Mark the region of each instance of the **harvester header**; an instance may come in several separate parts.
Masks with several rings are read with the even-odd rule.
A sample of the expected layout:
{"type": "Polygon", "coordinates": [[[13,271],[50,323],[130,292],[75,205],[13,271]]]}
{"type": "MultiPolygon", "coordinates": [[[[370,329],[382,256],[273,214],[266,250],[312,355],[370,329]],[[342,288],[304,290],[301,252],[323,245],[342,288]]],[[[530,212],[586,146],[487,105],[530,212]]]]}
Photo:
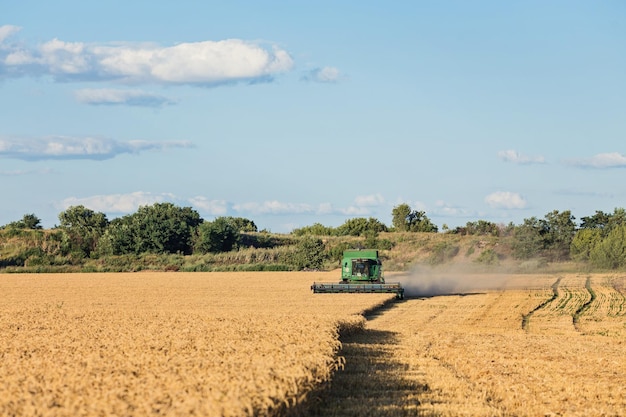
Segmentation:
{"type": "Polygon", "coordinates": [[[379,256],[378,250],[368,249],[363,250],[344,250],[341,265],[341,279],[338,283],[320,282],[316,282],[310,287],[314,293],[395,293],[397,299],[403,299],[404,295],[404,290],[400,283],[386,283],[384,277],[382,263],[379,256]]]}

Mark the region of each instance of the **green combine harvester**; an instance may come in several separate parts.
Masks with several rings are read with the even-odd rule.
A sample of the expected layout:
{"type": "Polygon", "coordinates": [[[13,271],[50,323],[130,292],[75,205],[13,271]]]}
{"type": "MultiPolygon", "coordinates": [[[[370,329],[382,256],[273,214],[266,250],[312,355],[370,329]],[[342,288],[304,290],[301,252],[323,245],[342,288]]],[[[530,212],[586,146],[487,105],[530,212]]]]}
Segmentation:
{"type": "Polygon", "coordinates": [[[378,250],[345,250],[341,263],[342,268],[341,281],[337,283],[323,282],[314,282],[311,288],[314,293],[392,293],[396,294],[396,299],[404,299],[404,289],[400,283],[385,283],[382,264],[379,257],[378,250]]]}

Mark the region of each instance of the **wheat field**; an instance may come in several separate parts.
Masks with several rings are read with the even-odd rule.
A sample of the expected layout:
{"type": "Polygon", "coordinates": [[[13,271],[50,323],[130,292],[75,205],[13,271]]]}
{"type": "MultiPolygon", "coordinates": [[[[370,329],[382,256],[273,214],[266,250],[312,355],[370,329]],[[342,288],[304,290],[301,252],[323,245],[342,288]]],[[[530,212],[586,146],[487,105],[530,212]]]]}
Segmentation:
{"type": "Polygon", "coordinates": [[[310,273],[146,273],[124,274],[0,275],[0,413],[2,417],[53,416],[256,416],[275,415],[304,401],[308,393],[329,379],[333,371],[340,366],[338,328],[363,327],[362,312],[390,297],[383,295],[349,298],[333,295],[321,298],[314,297],[308,288],[315,277],[310,273]]]}
{"type": "Polygon", "coordinates": [[[296,410],[300,416],[626,416],[626,276],[617,274],[464,275],[460,278],[436,277],[435,282],[449,283],[427,297],[414,292],[423,276],[401,277],[410,297],[396,302],[391,295],[363,294],[312,294],[309,288],[312,281],[336,281],[338,272],[170,273],[143,273],[132,274],[0,275],[0,416],[279,416],[296,410]]]}

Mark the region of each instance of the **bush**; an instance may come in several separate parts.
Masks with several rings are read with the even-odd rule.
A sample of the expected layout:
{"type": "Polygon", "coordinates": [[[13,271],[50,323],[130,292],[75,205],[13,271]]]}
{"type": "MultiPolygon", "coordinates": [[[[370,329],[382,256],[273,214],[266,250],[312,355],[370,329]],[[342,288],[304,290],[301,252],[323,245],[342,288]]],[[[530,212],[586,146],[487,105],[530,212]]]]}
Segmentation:
{"type": "Polygon", "coordinates": [[[441,242],[436,244],[432,251],[431,255],[429,256],[428,261],[431,265],[435,265],[444,263],[450,260],[456,256],[460,249],[458,245],[448,242],[441,242]]]}
{"type": "Polygon", "coordinates": [[[296,247],[289,258],[289,264],[293,266],[295,270],[310,269],[318,269],[322,268],[325,258],[323,241],[321,240],[307,235],[300,240],[296,245],[296,247]]]}
{"type": "Polygon", "coordinates": [[[486,249],[478,256],[475,262],[480,263],[486,265],[498,265],[499,263],[499,258],[496,252],[492,249],[486,249]]]}
{"type": "Polygon", "coordinates": [[[582,229],[577,231],[570,245],[570,255],[573,260],[586,262],[585,261],[589,261],[591,252],[594,248],[602,239],[602,229],[582,229]]]}
{"type": "Polygon", "coordinates": [[[239,231],[225,218],[218,218],[211,222],[203,222],[198,228],[198,235],[195,243],[194,252],[199,253],[212,253],[227,252],[233,249],[239,237],[239,231]]]}
{"type": "Polygon", "coordinates": [[[611,230],[605,239],[595,245],[590,252],[590,260],[594,266],[607,269],[616,269],[626,267],[626,226],[619,226],[611,230]]]}

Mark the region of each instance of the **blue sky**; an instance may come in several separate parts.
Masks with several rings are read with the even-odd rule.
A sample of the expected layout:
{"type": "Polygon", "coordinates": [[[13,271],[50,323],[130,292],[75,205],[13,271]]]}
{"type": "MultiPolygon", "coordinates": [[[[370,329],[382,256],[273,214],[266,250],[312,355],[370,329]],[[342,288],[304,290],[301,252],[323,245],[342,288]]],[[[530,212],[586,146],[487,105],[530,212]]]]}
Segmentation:
{"type": "Polygon", "coordinates": [[[352,217],[374,217],[391,226],[391,210],[401,202],[423,211],[436,225],[454,227],[478,220],[517,224],[533,216],[541,218],[553,210],[571,210],[576,219],[626,205],[626,4],[620,1],[478,1],[298,2],[276,1],[45,1],[25,0],[0,6],[0,225],[21,219],[24,214],[35,213],[46,227],[57,225],[59,212],[79,203],[113,218],[134,212],[140,206],[162,201],[195,208],[206,221],[219,216],[246,217],[263,229],[281,233],[316,223],[337,227],[352,217]]]}

